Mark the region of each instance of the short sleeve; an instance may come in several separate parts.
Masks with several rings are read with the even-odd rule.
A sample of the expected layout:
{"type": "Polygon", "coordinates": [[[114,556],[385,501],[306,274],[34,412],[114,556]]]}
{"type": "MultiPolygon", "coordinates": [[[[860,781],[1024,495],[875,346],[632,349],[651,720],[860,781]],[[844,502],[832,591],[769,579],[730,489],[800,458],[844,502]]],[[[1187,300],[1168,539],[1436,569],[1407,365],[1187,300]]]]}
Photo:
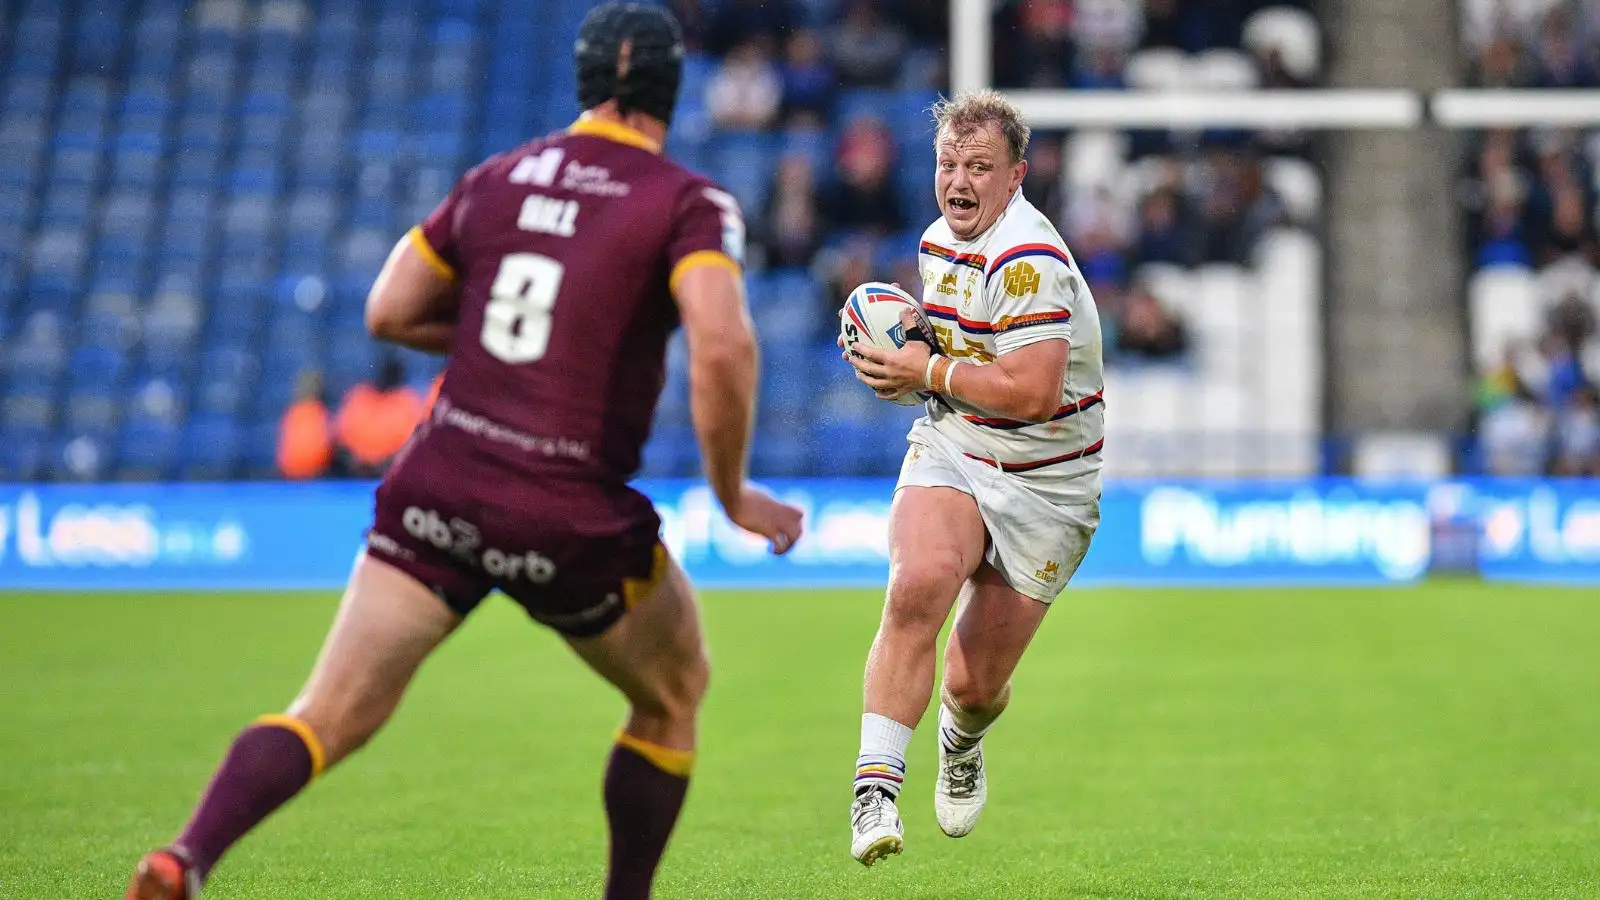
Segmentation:
{"type": "Polygon", "coordinates": [[[460,178],[450,192],[418,226],[414,227],[408,235],[414,248],[434,270],[447,279],[454,280],[459,269],[459,217],[466,205],[464,197],[477,170],[473,169],[460,178]]]}
{"type": "Polygon", "coordinates": [[[675,291],[682,274],[701,265],[719,265],[739,273],[744,262],[745,226],[736,198],[704,181],[695,181],[688,186],[679,200],[667,249],[671,288],[675,291]]]}
{"type": "Polygon", "coordinates": [[[1028,244],[1012,248],[996,257],[986,273],[985,295],[989,302],[997,352],[1002,355],[1033,343],[1053,339],[1070,340],[1072,312],[1077,293],[1078,278],[1066,253],[1059,247],[1047,244],[1028,244]]]}

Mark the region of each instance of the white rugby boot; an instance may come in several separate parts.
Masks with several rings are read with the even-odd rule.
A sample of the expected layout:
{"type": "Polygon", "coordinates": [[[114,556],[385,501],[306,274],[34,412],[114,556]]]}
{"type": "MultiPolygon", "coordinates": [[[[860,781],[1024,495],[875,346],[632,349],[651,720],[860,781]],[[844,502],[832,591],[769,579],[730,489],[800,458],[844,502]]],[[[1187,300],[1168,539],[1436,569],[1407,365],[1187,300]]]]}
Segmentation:
{"type": "Polygon", "coordinates": [[[953,838],[959,838],[971,832],[978,822],[986,802],[987,788],[981,741],[969,750],[953,754],[946,750],[943,741],[939,741],[939,763],[936,781],[934,803],[937,822],[944,833],[953,838]]]}
{"type": "Polygon", "coordinates": [[[903,849],[903,828],[895,801],[881,790],[866,790],[855,798],[851,811],[852,838],[851,855],[865,866],[870,867],[887,856],[900,854],[903,849]]]}

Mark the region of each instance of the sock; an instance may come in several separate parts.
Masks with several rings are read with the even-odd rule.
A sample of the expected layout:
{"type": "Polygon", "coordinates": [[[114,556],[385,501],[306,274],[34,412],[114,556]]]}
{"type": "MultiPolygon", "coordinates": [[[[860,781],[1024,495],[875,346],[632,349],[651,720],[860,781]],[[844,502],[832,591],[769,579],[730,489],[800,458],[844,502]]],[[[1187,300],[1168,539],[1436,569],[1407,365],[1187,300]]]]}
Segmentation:
{"type": "Polygon", "coordinates": [[[646,900],[650,897],[651,885],[684,802],[694,759],[694,752],[670,749],[622,732],[612,752],[604,780],[604,799],[610,831],[610,863],[604,900],[646,900]]]}
{"type": "Polygon", "coordinates": [[[990,726],[971,732],[964,730],[956,723],[953,713],[947,705],[941,703],[939,718],[939,741],[947,753],[960,753],[971,749],[977,745],[990,726]]]}
{"type": "Polygon", "coordinates": [[[202,881],[231,846],[308,784],[323,768],[324,752],[320,741],[305,723],[291,717],[274,715],[262,717],[238,735],[208,786],[191,819],[172,846],[186,856],[202,881]]]}
{"type": "Polygon", "coordinates": [[[905,757],[912,735],[912,728],[884,716],[868,713],[862,716],[861,742],[855,774],[854,791],[858,795],[869,789],[880,789],[892,799],[898,799],[906,768],[905,757]]]}

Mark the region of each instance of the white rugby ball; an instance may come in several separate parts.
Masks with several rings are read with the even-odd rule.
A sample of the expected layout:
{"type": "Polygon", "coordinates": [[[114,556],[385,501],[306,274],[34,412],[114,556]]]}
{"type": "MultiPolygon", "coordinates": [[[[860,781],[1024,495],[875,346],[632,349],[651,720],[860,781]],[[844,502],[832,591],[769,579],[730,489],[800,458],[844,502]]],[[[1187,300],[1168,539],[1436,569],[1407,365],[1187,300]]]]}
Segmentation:
{"type": "MultiPolygon", "coordinates": [[[[909,294],[891,284],[879,282],[867,282],[854,289],[845,302],[841,316],[841,335],[847,350],[860,341],[885,349],[898,349],[905,344],[905,329],[900,317],[904,309],[912,310],[924,335],[932,338],[933,332],[921,304],[909,294]]],[[[919,405],[931,398],[927,392],[913,392],[891,402],[907,406],[919,405]]]]}

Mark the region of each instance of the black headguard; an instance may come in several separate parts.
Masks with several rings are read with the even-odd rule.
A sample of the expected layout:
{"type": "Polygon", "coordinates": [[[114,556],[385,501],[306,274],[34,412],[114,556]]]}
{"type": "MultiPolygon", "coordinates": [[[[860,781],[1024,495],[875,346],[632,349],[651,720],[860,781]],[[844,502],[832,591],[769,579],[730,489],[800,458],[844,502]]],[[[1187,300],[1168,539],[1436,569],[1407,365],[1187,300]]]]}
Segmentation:
{"type": "Polygon", "coordinates": [[[633,2],[609,2],[591,10],[581,25],[574,50],[578,97],[582,109],[588,109],[614,98],[623,114],[637,110],[669,124],[675,107],[685,51],[681,29],[672,14],[661,7],[633,2]]]}

